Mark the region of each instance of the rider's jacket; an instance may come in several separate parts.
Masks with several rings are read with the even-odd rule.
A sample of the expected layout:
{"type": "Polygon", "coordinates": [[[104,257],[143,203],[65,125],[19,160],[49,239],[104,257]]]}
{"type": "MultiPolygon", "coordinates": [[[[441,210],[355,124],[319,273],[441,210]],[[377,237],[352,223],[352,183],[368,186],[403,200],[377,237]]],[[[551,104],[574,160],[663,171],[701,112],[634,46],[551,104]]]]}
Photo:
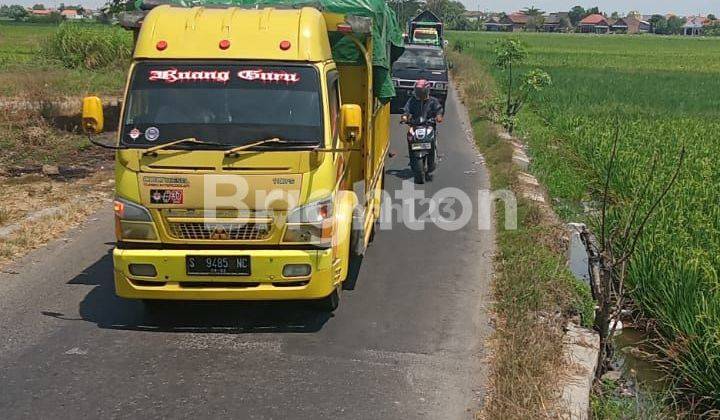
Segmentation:
{"type": "Polygon", "coordinates": [[[444,111],[443,107],[437,99],[431,96],[426,100],[422,101],[413,96],[407,101],[407,102],[403,109],[404,114],[409,115],[413,121],[417,121],[421,116],[426,120],[431,118],[435,118],[439,115],[443,115],[444,111]]]}

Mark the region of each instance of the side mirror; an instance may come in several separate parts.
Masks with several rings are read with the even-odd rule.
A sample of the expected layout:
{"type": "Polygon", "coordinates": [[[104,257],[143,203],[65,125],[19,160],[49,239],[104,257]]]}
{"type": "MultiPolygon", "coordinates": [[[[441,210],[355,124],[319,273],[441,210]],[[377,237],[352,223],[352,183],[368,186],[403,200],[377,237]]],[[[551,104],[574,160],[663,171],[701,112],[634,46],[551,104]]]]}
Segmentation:
{"type": "Polygon", "coordinates": [[[449,61],[448,63],[448,67],[449,69],[453,69],[454,67],[454,65],[452,61],[449,61]]]}
{"type": "Polygon", "coordinates": [[[104,121],[102,104],[100,98],[95,96],[90,96],[83,99],[82,112],[82,125],[85,132],[95,134],[101,133],[103,131],[104,121]]]}
{"type": "Polygon", "coordinates": [[[341,120],[342,140],[347,143],[350,143],[360,139],[362,134],[362,111],[360,106],[355,104],[342,105],[341,112],[341,120]]]}

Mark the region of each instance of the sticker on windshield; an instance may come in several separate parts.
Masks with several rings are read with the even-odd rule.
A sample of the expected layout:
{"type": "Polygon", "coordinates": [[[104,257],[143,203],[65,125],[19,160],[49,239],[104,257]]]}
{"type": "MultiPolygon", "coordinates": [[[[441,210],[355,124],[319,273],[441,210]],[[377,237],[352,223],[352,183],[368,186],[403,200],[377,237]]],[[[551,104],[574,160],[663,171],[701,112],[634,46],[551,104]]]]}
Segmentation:
{"type": "Polygon", "coordinates": [[[151,204],[183,204],[183,191],[178,189],[152,189],[150,193],[150,200],[151,204]]]}
{"type": "Polygon", "coordinates": [[[248,70],[242,70],[237,73],[238,77],[244,80],[251,81],[259,81],[265,83],[280,83],[293,84],[300,81],[300,77],[299,73],[291,73],[284,71],[265,71],[261,69],[250,69],[248,70]]]}
{"type": "Polygon", "coordinates": [[[138,138],[141,134],[140,130],[136,128],[133,128],[128,134],[130,138],[134,140],[138,138]]]}
{"type": "Polygon", "coordinates": [[[166,83],[170,84],[178,82],[210,82],[225,83],[230,80],[230,71],[181,71],[175,68],[164,70],[150,70],[148,81],[163,81],[166,83]]]}
{"type": "Polygon", "coordinates": [[[151,142],[156,141],[159,137],[159,133],[160,135],[159,129],[156,127],[148,127],[145,132],[145,136],[146,140],[151,142]]]}

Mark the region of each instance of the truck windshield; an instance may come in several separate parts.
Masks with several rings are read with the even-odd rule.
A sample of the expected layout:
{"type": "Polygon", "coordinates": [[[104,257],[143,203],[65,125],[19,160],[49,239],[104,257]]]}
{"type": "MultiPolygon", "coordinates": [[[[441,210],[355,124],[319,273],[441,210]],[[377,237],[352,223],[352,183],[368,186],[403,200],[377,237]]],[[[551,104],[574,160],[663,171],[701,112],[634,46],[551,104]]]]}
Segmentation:
{"type": "Polygon", "coordinates": [[[406,68],[414,68],[428,70],[445,70],[445,59],[441,49],[427,48],[406,48],[401,57],[395,62],[394,66],[399,69],[406,68]]]}
{"type": "MultiPolygon", "coordinates": [[[[276,65],[245,63],[141,62],[135,66],[128,95],[121,135],[123,144],[143,148],[184,138],[195,138],[202,141],[220,143],[215,148],[234,147],[260,139],[271,138],[283,139],[283,143],[274,143],[276,148],[287,147],[288,143],[319,145],[323,133],[319,78],[316,70],[310,66],[276,65]]],[[[189,148],[214,148],[197,143],[186,143],[178,147],[189,148]]]]}
{"type": "Polygon", "coordinates": [[[433,42],[437,41],[437,33],[432,31],[422,30],[418,30],[414,32],[414,37],[416,40],[425,41],[429,41],[433,42]]]}

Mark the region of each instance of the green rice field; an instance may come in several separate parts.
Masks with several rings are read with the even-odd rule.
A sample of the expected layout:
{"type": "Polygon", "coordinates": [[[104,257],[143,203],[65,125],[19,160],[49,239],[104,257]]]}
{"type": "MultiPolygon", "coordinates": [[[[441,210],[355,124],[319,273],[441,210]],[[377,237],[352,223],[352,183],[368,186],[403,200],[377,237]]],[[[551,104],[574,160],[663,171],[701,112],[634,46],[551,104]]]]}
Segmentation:
{"type": "Polygon", "coordinates": [[[65,96],[79,97],[87,93],[95,93],[107,95],[119,95],[125,82],[125,74],[132,43],[132,35],[127,31],[107,25],[86,23],[82,24],[67,24],[61,32],[61,26],[52,24],[22,23],[0,21],[0,97],[26,97],[29,90],[43,89],[45,94],[52,97],[65,96]],[[115,62],[102,66],[68,67],[78,60],[83,59],[92,64],[99,61],[98,56],[111,55],[115,62]],[[122,43],[122,51],[116,46],[122,43]],[[82,58],[76,58],[82,54],[82,58]]]}
{"type": "MultiPolygon", "coordinates": [[[[720,409],[720,150],[720,40],[649,36],[601,36],[542,34],[453,33],[450,40],[464,43],[463,51],[491,68],[493,60],[493,42],[500,36],[518,37],[525,45],[529,54],[522,71],[541,67],[553,77],[554,86],[544,91],[519,117],[519,131],[528,143],[533,160],[532,170],[548,188],[558,212],[566,220],[587,221],[597,230],[599,222],[582,209],[598,207],[607,162],[611,154],[614,126],[620,126],[620,140],[616,166],[611,182],[610,227],[621,230],[633,204],[639,202],[644,209],[649,208],[651,199],[639,199],[645,186],[651,197],[658,195],[677,163],[680,149],[686,147],[686,159],[678,181],[647,227],[631,263],[629,283],[632,299],[662,337],[660,345],[679,388],[704,398],[707,405],[720,409]],[[658,162],[651,172],[653,158],[658,162]]],[[[493,68],[490,72],[499,77],[499,71],[493,68]]]]}

